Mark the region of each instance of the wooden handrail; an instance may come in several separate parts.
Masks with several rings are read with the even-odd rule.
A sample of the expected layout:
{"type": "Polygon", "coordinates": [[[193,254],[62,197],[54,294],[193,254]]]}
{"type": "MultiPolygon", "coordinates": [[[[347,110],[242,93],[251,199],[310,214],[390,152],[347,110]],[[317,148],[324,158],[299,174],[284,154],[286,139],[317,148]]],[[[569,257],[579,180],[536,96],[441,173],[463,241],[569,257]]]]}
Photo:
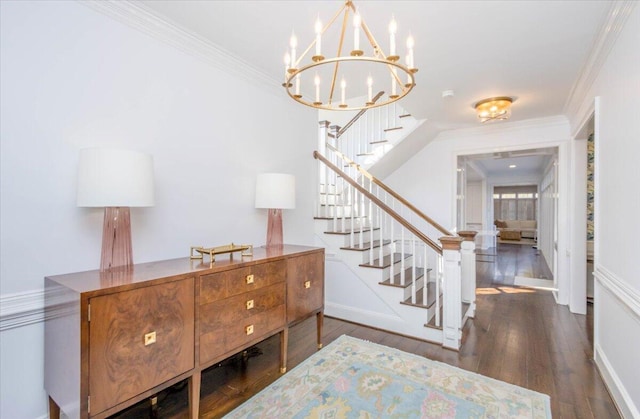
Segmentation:
{"type": "MultiPolygon", "coordinates": [[[[371,108],[364,108],[357,113],[346,125],[339,130],[336,136],[336,138],[338,138],[356,122],[365,112],[371,108]]],[[[384,92],[385,91],[379,91],[372,99],[373,103],[377,102],[378,99],[383,96],[384,92]]]]}
{"type": "Polygon", "coordinates": [[[456,236],[421,211],[392,189],[345,155],[330,144],[327,144],[327,148],[331,149],[334,152],[339,155],[343,161],[356,168],[361,174],[380,187],[385,191],[411,210],[421,218],[431,225],[446,236],[456,236]]]}
{"type": "Polygon", "coordinates": [[[365,196],[388,214],[404,227],[429,246],[438,253],[442,255],[442,248],[435,242],[427,236],[387,205],[374,195],[368,191],[349,176],[333,164],[317,151],[314,151],[313,155],[315,159],[322,161],[329,168],[339,175],[365,196]]]}

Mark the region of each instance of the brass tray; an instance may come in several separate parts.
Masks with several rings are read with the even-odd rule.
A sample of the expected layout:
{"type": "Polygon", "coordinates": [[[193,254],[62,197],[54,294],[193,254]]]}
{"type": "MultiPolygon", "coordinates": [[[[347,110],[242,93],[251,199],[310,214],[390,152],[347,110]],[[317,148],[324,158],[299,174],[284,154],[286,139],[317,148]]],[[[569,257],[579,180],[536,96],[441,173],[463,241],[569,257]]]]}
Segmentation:
{"type": "Polygon", "coordinates": [[[204,261],[204,255],[209,255],[211,264],[215,262],[215,255],[220,254],[230,254],[230,258],[233,259],[233,253],[237,252],[241,252],[241,256],[253,256],[253,245],[249,244],[238,245],[231,243],[230,245],[226,245],[206,248],[201,246],[191,246],[190,255],[190,259],[199,259],[204,261]]]}

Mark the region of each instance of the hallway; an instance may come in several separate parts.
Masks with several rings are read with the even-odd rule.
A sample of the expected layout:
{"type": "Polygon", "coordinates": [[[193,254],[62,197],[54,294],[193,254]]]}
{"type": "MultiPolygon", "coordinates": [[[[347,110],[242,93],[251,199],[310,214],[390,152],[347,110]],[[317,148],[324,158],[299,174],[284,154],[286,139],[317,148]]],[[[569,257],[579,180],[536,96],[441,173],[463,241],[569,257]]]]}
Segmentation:
{"type": "MultiPolygon", "coordinates": [[[[544,275],[546,268],[531,246],[501,245],[494,262],[477,262],[477,307],[476,318],[469,321],[465,328],[462,348],[460,352],[443,349],[441,346],[332,318],[326,318],[323,339],[324,346],[344,334],[393,347],[550,395],[553,418],[620,418],[592,359],[592,305],[587,316],[571,314],[567,308],[556,304],[551,292],[513,287],[513,276],[518,275],[544,275]]],[[[238,359],[228,360],[204,373],[201,394],[201,417],[210,418],[220,417],[267,386],[279,377],[278,366],[279,338],[275,336],[259,344],[244,369],[238,359]]],[[[289,370],[315,352],[315,318],[310,318],[291,328],[289,335],[289,370]]],[[[187,388],[183,386],[159,395],[159,418],[187,418],[187,388]]],[[[148,404],[141,403],[115,417],[122,418],[138,418],[148,416],[148,404]]]]}

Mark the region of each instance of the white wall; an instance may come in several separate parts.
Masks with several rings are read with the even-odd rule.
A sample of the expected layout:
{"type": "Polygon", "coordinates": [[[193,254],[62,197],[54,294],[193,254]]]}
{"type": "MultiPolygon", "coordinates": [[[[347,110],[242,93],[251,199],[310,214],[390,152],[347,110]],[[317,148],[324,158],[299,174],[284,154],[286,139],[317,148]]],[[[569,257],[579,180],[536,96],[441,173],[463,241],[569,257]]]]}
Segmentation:
{"type": "Polygon", "coordinates": [[[482,224],[484,219],[483,214],[484,207],[483,204],[483,181],[468,181],[466,185],[466,192],[465,196],[466,206],[466,216],[465,218],[466,224],[482,224]]]}
{"type": "Polygon", "coordinates": [[[455,194],[456,156],[510,150],[556,146],[567,142],[569,134],[567,120],[563,116],[515,123],[506,123],[469,129],[443,132],[402,167],[385,179],[388,183],[438,222],[448,228],[455,227],[455,194]]]}
{"type": "Polygon", "coordinates": [[[640,154],[640,48],[640,8],[634,3],[620,3],[621,10],[616,17],[619,21],[629,16],[623,25],[610,25],[605,29],[612,34],[620,32],[594,81],[581,97],[580,111],[571,122],[575,128],[590,117],[594,101],[597,97],[595,120],[596,155],[595,204],[596,208],[595,233],[595,292],[594,303],[595,343],[596,361],[619,406],[626,417],[640,417],[640,358],[637,351],[640,346],[640,278],[637,261],[637,240],[640,235],[640,225],[637,221],[640,210],[640,195],[638,187],[640,180],[640,166],[637,159],[640,154]]]}
{"type": "MultiPolygon", "coordinates": [[[[102,210],[75,207],[76,166],[80,147],[109,146],[135,149],[151,153],[155,160],[156,206],[132,210],[134,262],[143,262],[188,255],[190,245],[218,245],[230,242],[264,244],[266,229],[266,211],[253,208],[255,174],[268,171],[282,171],[297,175],[297,209],[285,211],[284,239],[290,243],[313,244],[312,197],[315,164],[311,154],[317,142],[317,113],[298,105],[283,94],[222,71],[77,2],[4,2],[0,2],[1,179],[0,213],[1,251],[0,285],[3,320],[9,318],[11,302],[26,300],[27,307],[39,309],[43,276],[99,268],[102,210]]],[[[42,386],[43,331],[41,322],[1,332],[0,418],[32,418],[46,415],[46,399],[42,386]]]]}

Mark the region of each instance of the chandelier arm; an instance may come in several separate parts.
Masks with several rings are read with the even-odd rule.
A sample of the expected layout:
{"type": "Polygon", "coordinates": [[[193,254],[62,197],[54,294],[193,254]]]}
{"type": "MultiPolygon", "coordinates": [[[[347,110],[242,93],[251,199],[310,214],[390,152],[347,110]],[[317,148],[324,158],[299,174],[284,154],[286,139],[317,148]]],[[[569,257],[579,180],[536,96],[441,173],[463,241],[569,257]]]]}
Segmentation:
{"type": "MultiPolygon", "coordinates": [[[[339,42],[337,56],[339,58],[342,54],[342,49],[344,41],[345,34],[348,23],[349,9],[342,8],[344,9],[344,15],[342,27],[339,42]]],[[[330,104],[332,103],[335,86],[339,65],[339,61],[336,61],[332,78],[330,92],[328,102],[330,104]]]]}
{"type": "MultiPolygon", "coordinates": [[[[359,111],[345,126],[340,129],[334,138],[339,139],[342,135],[345,132],[365,113],[372,108],[364,108],[359,111]]],[[[376,103],[378,99],[382,97],[384,95],[384,91],[379,91],[372,99],[372,103],[376,103]]]]}
{"type": "Polygon", "coordinates": [[[386,58],[386,56],[379,45],[363,19],[362,18],[361,25],[366,36],[374,51],[374,55],[378,57],[382,56],[382,58],[386,58]]]}

